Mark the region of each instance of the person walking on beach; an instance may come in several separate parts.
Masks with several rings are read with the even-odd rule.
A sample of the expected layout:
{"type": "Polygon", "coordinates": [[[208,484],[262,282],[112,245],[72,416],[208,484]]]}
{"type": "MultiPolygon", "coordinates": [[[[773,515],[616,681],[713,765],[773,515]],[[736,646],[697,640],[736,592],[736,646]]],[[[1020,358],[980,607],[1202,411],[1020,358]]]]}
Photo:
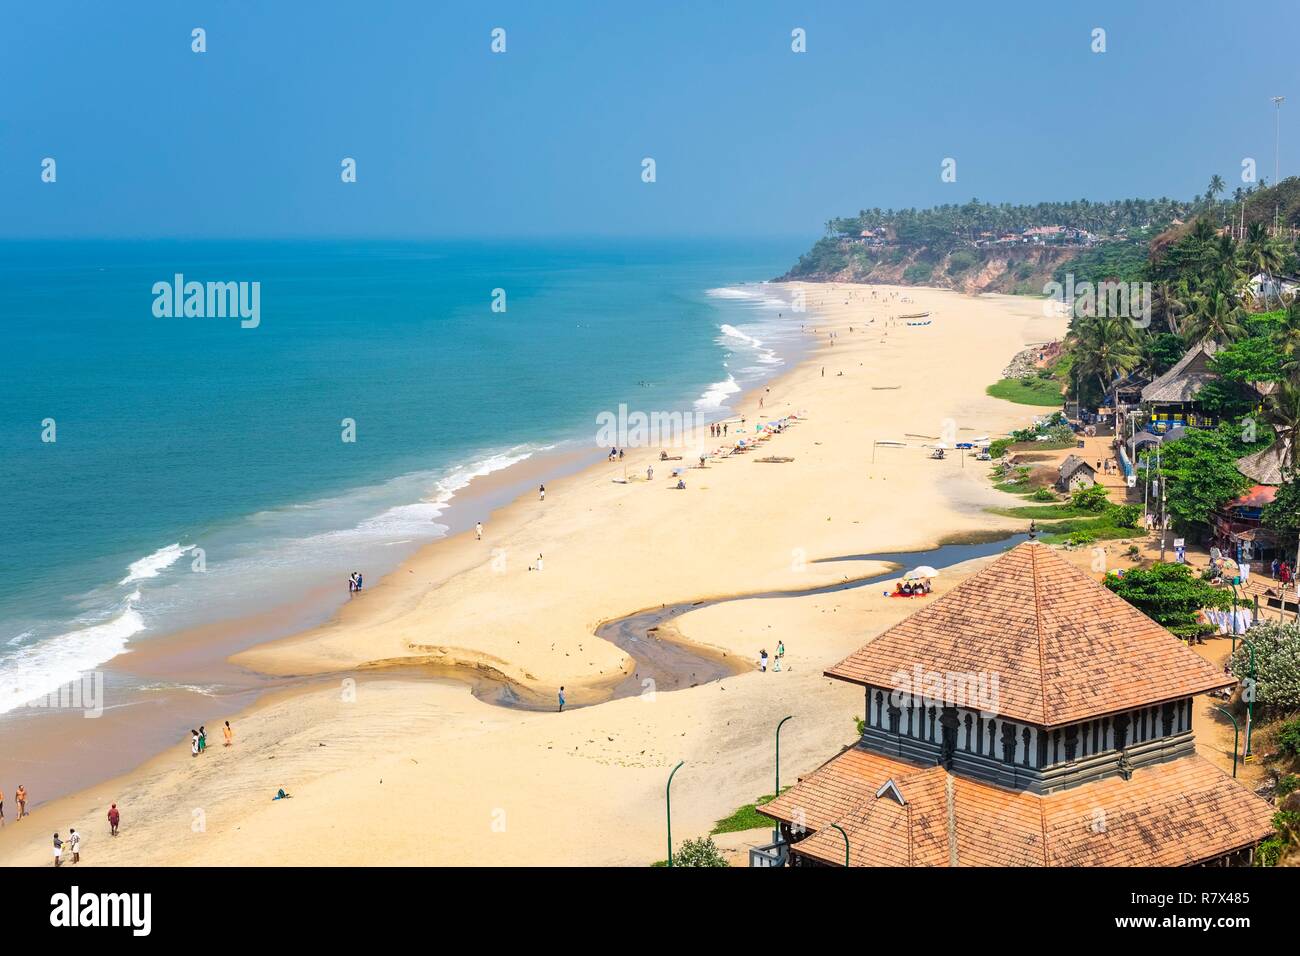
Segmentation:
{"type": "Polygon", "coordinates": [[[114,838],[118,833],[118,829],[120,821],[120,814],[115,803],[113,803],[108,811],[107,818],[110,825],[110,833],[114,838]]]}
{"type": "Polygon", "coordinates": [[[759,657],[758,664],[760,672],[766,672],[767,669],[768,655],[765,649],[761,649],[759,657]]]}
{"type": "Polygon", "coordinates": [[[80,836],[76,831],[75,828],[70,828],[70,835],[68,841],[68,847],[72,855],[72,863],[75,864],[79,863],[80,836]]]}
{"type": "Polygon", "coordinates": [[[651,464],[647,469],[646,475],[647,481],[653,480],[653,467],[651,464]]]}
{"type": "Polygon", "coordinates": [[[783,640],[780,640],[778,643],[776,653],[776,658],[780,659],[784,657],[785,651],[783,640]]]}
{"type": "Polygon", "coordinates": [[[558,694],[558,711],[562,713],[566,702],[565,690],[564,686],[560,686],[558,694]]]}
{"type": "Polygon", "coordinates": [[[56,831],[53,835],[53,854],[55,867],[60,867],[62,864],[63,842],[56,831]]]}
{"type": "Polygon", "coordinates": [[[476,540],[481,541],[483,533],[483,526],[481,521],[478,521],[475,526],[476,540]]]}
{"type": "Polygon", "coordinates": [[[191,747],[192,757],[197,757],[199,753],[199,738],[197,730],[192,729],[191,732],[192,736],[191,747]]]}
{"type": "Polygon", "coordinates": [[[224,722],[223,732],[225,747],[230,747],[233,742],[233,731],[228,720],[224,722]]]}
{"type": "Polygon", "coordinates": [[[543,568],[543,556],[540,552],[536,564],[536,569],[540,572],[543,568]]]}
{"type": "Polygon", "coordinates": [[[20,784],[16,791],[15,798],[19,807],[19,816],[15,819],[20,820],[27,815],[26,806],[28,796],[24,786],[20,784]]]}
{"type": "Polygon", "coordinates": [[[540,484],[539,487],[539,500],[544,502],[546,492],[544,484],[540,484]]]}
{"type": "Polygon", "coordinates": [[[198,732],[198,748],[200,753],[204,752],[206,748],[206,734],[205,727],[201,725],[198,732]]]}

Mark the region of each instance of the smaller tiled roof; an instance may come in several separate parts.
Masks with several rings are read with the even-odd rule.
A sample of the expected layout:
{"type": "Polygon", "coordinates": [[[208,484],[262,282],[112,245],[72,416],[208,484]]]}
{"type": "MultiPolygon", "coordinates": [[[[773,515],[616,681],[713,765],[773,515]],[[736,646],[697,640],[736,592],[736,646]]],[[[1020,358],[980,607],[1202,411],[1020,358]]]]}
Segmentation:
{"type": "Polygon", "coordinates": [[[1157,403],[1190,403],[1203,386],[1218,377],[1209,369],[1209,361],[1217,351],[1216,343],[1208,341],[1194,346],[1174,366],[1143,389],[1141,396],[1142,402],[1157,403]]]}
{"type": "Polygon", "coordinates": [[[1272,833],[1270,805],[1205,760],[1193,755],[1139,769],[1127,781],[1118,775],[1042,796],[952,775],[938,766],[925,766],[883,757],[853,746],[759,811],[784,823],[799,823],[812,834],[794,845],[794,853],[817,861],[843,866],[847,835],[850,866],[1174,866],[1195,864],[1250,846],[1272,833]],[[885,780],[892,781],[903,802],[879,794],[885,780]]]}
{"type": "Polygon", "coordinates": [[[1227,502],[1223,507],[1228,508],[1241,507],[1254,508],[1262,508],[1275,500],[1278,488],[1274,487],[1256,484],[1245,493],[1227,502]]]}
{"type": "Polygon", "coordinates": [[[1064,459],[1059,467],[1059,474],[1061,479],[1069,479],[1073,474],[1081,469],[1086,469],[1090,474],[1095,475],[1095,468],[1079,457],[1071,453],[1064,459]]]}

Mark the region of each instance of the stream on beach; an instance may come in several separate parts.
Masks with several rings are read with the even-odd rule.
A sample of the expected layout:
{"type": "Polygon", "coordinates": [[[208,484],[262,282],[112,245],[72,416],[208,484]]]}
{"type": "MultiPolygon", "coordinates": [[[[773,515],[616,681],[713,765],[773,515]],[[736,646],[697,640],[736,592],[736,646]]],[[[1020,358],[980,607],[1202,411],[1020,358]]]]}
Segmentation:
{"type": "MultiPolygon", "coordinates": [[[[681,602],[643,610],[600,624],[595,635],[616,645],[636,663],[632,671],[613,685],[608,695],[573,708],[638,695],[648,690],[669,691],[711,682],[753,669],[754,661],[664,636],[664,627],[683,614],[703,608],[739,601],[809,597],[893,582],[901,570],[925,564],[941,569],[974,559],[998,554],[1028,539],[1028,534],[996,532],[947,543],[927,551],[867,553],[818,559],[813,564],[883,562],[890,566],[887,572],[866,577],[852,578],[808,589],[772,590],[681,602]]],[[[476,675],[471,682],[474,695],[486,703],[532,710],[554,710],[554,703],[503,680],[476,675]]],[[[457,677],[449,670],[444,676],[457,677]]]]}

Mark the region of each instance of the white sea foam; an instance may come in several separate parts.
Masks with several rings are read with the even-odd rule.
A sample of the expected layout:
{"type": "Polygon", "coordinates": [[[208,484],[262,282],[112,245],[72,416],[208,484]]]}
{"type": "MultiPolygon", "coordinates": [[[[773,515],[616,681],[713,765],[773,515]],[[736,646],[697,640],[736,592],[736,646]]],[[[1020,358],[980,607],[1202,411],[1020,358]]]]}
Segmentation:
{"type": "Polygon", "coordinates": [[[729,375],[727,380],[711,384],[699,399],[694,402],[695,409],[715,409],[721,407],[729,396],[741,391],[740,385],[736,382],[735,378],[729,375]]]}
{"type": "Polygon", "coordinates": [[[95,669],[125,650],[130,638],[145,628],[145,623],[136,606],[140,600],[140,591],[133,591],[115,610],[112,618],[72,630],[19,650],[0,661],[0,714],[19,708],[28,703],[56,692],[62,687],[78,680],[83,673],[95,669]]]}
{"type": "Polygon", "coordinates": [[[169,567],[191,550],[192,546],[174,543],[132,563],[129,567],[127,576],[118,583],[124,585],[157,577],[164,570],[169,567]]]}

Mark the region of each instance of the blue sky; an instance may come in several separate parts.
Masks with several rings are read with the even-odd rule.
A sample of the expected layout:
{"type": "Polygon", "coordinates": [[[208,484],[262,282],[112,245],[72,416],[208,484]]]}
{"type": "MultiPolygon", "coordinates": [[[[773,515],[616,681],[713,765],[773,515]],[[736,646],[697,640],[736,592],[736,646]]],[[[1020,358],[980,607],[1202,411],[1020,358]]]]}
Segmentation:
{"type": "Polygon", "coordinates": [[[1273,93],[1290,95],[1282,115],[1282,174],[1300,172],[1300,94],[1291,46],[1300,26],[1300,5],[1269,0],[1248,7],[1209,2],[1025,3],[746,2],[516,3],[159,0],[52,2],[0,6],[0,236],[273,236],[818,235],[826,218],[864,208],[960,202],[1193,195],[1218,171],[1233,190],[1246,155],[1273,179],[1273,93]],[[358,183],[340,183],[342,157],[358,160],[358,183]],[[490,30],[507,30],[507,54],[490,53],[490,30]],[[190,52],[193,27],[207,29],[208,53],[190,52]],[[58,182],[41,183],[41,159],[56,158],[58,182]],[[657,183],[641,183],[641,159],[656,159],[657,183]],[[957,182],[939,181],[944,157],[957,159],[957,182]],[[791,53],[790,32],[807,30],[807,53],[791,53]],[[1092,28],[1106,29],[1106,53],[1090,52],[1092,28]]]}

